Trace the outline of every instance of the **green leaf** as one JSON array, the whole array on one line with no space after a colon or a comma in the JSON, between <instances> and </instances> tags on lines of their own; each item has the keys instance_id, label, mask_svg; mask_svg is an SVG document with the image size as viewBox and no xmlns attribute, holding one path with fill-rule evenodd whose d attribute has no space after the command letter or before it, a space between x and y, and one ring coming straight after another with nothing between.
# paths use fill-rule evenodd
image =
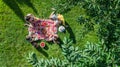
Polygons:
<instances>
[{"instance_id":1,"label":"green leaf","mask_svg":"<svg viewBox=\"0 0 120 67\"><path fill-rule=\"evenodd\" d=\"M65 36L63 42L65 44L67 44L67 38Z\"/></svg>"},{"instance_id":2,"label":"green leaf","mask_svg":"<svg viewBox=\"0 0 120 67\"><path fill-rule=\"evenodd\" d=\"M79 50L77 46L75 49L75 51L78 51Z\"/></svg>"}]
</instances>

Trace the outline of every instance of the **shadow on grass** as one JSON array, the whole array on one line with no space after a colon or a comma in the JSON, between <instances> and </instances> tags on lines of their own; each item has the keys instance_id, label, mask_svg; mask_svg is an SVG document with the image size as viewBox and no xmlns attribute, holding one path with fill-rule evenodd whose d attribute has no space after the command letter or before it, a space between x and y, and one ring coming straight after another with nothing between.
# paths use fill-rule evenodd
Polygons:
<instances>
[{"instance_id":1,"label":"shadow on grass","mask_svg":"<svg viewBox=\"0 0 120 67\"><path fill-rule=\"evenodd\" d=\"M32 45L41 53L46 57L49 57L48 53L43 50L43 49L48 50L49 49L47 45L43 48L40 47L37 42L31 42Z\"/></svg>"},{"instance_id":2,"label":"shadow on grass","mask_svg":"<svg viewBox=\"0 0 120 67\"><path fill-rule=\"evenodd\" d=\"M18 2L20 4L25 4L29 7L32 8L35 13L38 14L37 10L32 3L31 0L16 0L16 2Z\"/></svg>"},{"instance_id":3,"label":"shadow on grass","mask_svg":"<svg viewBox=\"0 0 120 67\"><path fill-rule=\"evenodd\" d=\"M63 44L63 42L59 37L57 40L58 44L57 42L56 44L59 45L60 49L61 48L61 44ZM53 41L50 41L48 42L50 46L51 45L55 44Z\"/></svg>"},{"instance_id":4,"label":"shadow on grass","mask_svg":"<svg viewBox=\"0 0 120 67\"><path fill-rule=\"evenodd\" d=\"M63 41L59 38L58 37L59 44L58 44L61 49L62 47Z\"/></svg>"},{"instance_id":5,"label":"shadow on grass","mask_svg":"<svg viewBox=\"0 0 120 67\"><path fill-rule=\"evenodd\" d=\"M13 10L16 15L23 21L24 21L24 16L22 11L19 7L15 0L3 0L4 3Z\"/></svg>"},{"instance_id":6,"label":"shadow on grass","mask_svg":"<svg viewBox=\"0 0 120 67\"><path fill-rule=\"evenodd\" d=\"M26 4L28 6L31 7L36 14L37 14L37 11L31 2L31 0L3 0L4 3L9 7L10 7L10 9L12 9L14 12L21 20L24 21L24 15L21 9L20 9L20 7L18 6L18 3L20 4ZM17 2L19 2L17 3Z\"/></svg>"},{"instance_id":7,"label":"shadow on grass","mask_svg":"<svg viewBox=\"0 0 120 67\"><path fill-rule=\"evenodd\" d=\"M74 40L73 41L73 43L77 43L76 42L75 36L69 24L65 21L66 29L70 35L70 39Z\"/></svg>"}]
</instances>

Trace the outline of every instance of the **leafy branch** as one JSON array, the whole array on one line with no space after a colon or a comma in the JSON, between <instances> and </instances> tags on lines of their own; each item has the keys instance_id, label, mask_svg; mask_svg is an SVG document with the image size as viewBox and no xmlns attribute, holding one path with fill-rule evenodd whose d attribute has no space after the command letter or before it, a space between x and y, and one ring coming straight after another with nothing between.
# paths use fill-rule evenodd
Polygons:
<instances>
[{"instance_id":1,"label":"leafy branch","mask_svg":"<svg viewBox=\"0 0 120 67\"><path fill-rule=\"evenodd\" d=\"M78 67L76 66L85 67L103 67L110 66L115 67L120 65L119 63L120 59L119 56L120 56L119 52L120 53L119 47L114 48L109 50L110 49L107 49L105 45L101 45L101 43L97 44L92 43L88 42L87 43L85 46L85 49L81 50L78 49L78 47L73 47L72 44L72 40L69 39L65 37L63 41L62 48L62 52L65 57L65 59L63 60L55 58L52 58L48 60L49 59L40 59L39 61L34 53L30 53L29 56L30 57L27 57L29 63L30 63L35 67L62 67L60 66L65 67Z\"/></svg>"}]
</instances>

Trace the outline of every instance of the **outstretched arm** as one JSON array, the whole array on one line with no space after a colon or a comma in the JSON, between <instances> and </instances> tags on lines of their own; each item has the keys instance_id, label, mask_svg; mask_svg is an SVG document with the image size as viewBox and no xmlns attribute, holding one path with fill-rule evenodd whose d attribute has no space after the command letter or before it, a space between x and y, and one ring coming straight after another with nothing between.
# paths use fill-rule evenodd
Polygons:
<instances>
[{"instance_id":1,"label":"outstretched arm","mask_svg":"<svg viewBox=\"0 0 120 67\"><path fill-rule=\"evenodd\" d=\"M24 24L24 26L33 27L31 24Z\"/></svg>"},{"instance_id":2,"label":"outstretched arm","mask_svg":"<svg viewBox=\"0 0 120 67\"><path fill-rule=\"evenodd\" d=\"M52 17L55 13L55 11L54 11L50 14L49 18L53 18Z\"/></svg>"}]
</instances>

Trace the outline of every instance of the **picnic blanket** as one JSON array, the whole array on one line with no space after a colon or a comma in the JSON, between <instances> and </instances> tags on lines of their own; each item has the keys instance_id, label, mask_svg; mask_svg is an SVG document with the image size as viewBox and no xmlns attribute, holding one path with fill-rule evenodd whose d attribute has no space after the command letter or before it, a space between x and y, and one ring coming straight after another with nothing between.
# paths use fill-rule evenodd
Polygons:
<instances>
[{"instance_id":1,"label":"picnic blanket","mask_svg":"<svg viewBox=\"0 0 120 67\"><path fill-rule=\"evenodd\" d=\"M32 32L32 38L35 40L42 40L43 39L47 41L51 41L56 37L58 37L57 32L57 24L53 21L49 19L45 19L47 20L38 20L37 22L33 23L33 26L32 27L28 27L28 30L31 34Z\"/></svg>"}]
</instances>

